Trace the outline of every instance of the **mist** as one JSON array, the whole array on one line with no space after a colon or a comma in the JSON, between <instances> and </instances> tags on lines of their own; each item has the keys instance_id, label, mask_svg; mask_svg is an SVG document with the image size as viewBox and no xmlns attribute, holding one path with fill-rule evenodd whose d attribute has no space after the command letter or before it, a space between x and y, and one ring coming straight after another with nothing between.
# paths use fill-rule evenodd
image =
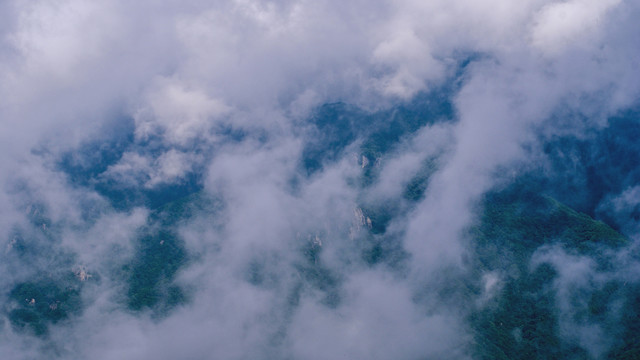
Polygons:
<instances>
[{"instance_id":1,"label":"mist","mask_svg":"<svg viewBox=\"0 0 640 360\"><path fill-rule=\"evenodd\" d=\"M636 144L640 83L639 2L618 0L520 1L275 1L118 1L90 3L76 0L6 1L0 6L0 170L0 354L7 359L491 359L490 348L498 345L487 328L506 311L508 294L526 294L544 309L559 356L598 359L623 355L637 325L622 314L637 313L638 288L637 218L640 150ZM525 322L515 319L508 333L515 349L529 339ZM545 229L531 235L529 219Z\"/></svg>"}]
</instances>

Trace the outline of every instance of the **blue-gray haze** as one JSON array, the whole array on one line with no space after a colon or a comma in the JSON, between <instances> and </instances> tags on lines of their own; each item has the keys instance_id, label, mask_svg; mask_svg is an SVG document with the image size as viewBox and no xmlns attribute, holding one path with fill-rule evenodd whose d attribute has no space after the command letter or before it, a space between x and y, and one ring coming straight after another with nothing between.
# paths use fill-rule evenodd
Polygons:
<instances>
[{"instance_id":1,"label":"blue-gray haze","mask_svg":"<svg viewBox=\"0 0 640 360\"><path fill-rule=\"evenodd\" d=\"M520 358L633 359L640 356L640 143L640 0L426 0L314 1L202 0L164 1L4 0L0 6L0 359L473 359Z\"/></svg>"}]
</instances>

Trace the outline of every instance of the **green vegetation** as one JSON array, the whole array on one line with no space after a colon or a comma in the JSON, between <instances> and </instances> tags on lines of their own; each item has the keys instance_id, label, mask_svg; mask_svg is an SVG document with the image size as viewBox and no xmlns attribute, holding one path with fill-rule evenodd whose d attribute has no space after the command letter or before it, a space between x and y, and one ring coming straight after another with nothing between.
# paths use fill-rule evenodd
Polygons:
<instances>
[{"instance_id":1,"label":"green vegetation","mask_svg":"<svg viewBox=\"0 0 640 360\"><path fill-rule=\"evenodd\" d=\"M406 186L403 194L403 198L411 202L417 202L423 198L430 178L437 170L437 158L431 158L426 160L420 169L417 174L414 175Z\"/></svg>"},{"instance_id":2,"label":"green vegetation","mask_svg":"<svg viewBox=\"0 0 640 360\"><path fill-rule=\"evenodd\" d=\"M481 359L557 359L570 358L577 355L581 358L587 358L585 351L576 347L567 345L561 341L558 333L557 316L553 293L550 288L550 284L555 276L555 271L551 266L544 264L531 273L523 273L519 279L513 279L505 284L501 295L493 307L472 313L470 317L470 322L476 331L476 356Z\"/></svg>"},{"instance_id":3,"label":"green vegetation","mask_svg":"<svg viewBox=\"0 0 640 360\"><path fill-rule=\"evenodd\" d=\"M479 258L484 268L494 269L503 267L505 261L517 263L521 266L528 266L528 257L539 247L546 244L557 243L583 253L593 253L600 246L618 247L627 244L628 240L604 223L577 212L547 196L533 193L521 188L514 187L501 191L487 194L482 204L482 213L479 225L472 229Z\"/></svg>"},{"instance_id":4,"label":"green vegetation","mask_svg":"<svg viewBox=\"0 0 640 360\"><path fill-rule=\"evenodd\" d=\"M425 125L444 120L451 120L455 114L446 89L442 89L426 94L422 94L418 96L410 103L401 105L389 110L374 114L374 123L371 131L366 138L361 147L362 154L371 159L376 159L386 154L399 142L405 137L414 133Z\"/></svg>"},{"instance_id":5,"label":"green vegetation","mask_svg":"<svg viewBox=\"0 0 640 360\"><path fill-rule=\"evenodd\" d=\"M622 311L624 315L622 319L623 330L619 337L620 341L617 343L609 354L608 358L620 360L633 360L640 359L640 286L636 285L628 286L625 284L619 289L627 300Z\"/></svg>"},{"instance_id":6,"label":"green vegetation","mask_svg":"<svg viewBox=\"0 0 640 360\"><path fill-rule=\"evenodd\" d=\"M359 132L366 128L369 117L365 112L355 107L342 103L335 103L321 106L311 120L314 126L311 133L310 140L305 146L302 156L302 162L307 174L311 174L322 168L324 163L335 161L341 155L343 150L356 139Z\"/></svg>"},{"instance_id":7,"label":"green vegetation","mask_svg":"<svg viewBox=\"0 0 640 360\"><path fill-rule=\"evenodd\" d=\"M372 201L361 200L360 204L364 217L370 221L370 227L367 223L368 234L361 239L362 253L362 259L369 265L384 263L393 267L398 267L407 256L400 239L395 235L387 233L387 228L393 219L404 216L424 197L430 178L437 169L437 158L433 157L425 160L422 165L405 186L402 195L402 199L388 199L384 201Z\"/></svg>"},{"instance_id":8,"label":"green vegetation","mask_svg":"<svg viewBox=\"0 0 640 360\"><path fill-rule=\"evenodd\" d=\"M177 285L174 281L178 271L190 260L184 245L177 233L177 227L197 214L208 214L213 216L219 208L217 201L199 192L184 197L172 202L167 203L150 214L147 226L140 230L133 260L122 269L128 284L127 297L127 305L131 310L138 311L150 308L157 315L161 315L188 300L184 289Z\"/></svg>"},{"instance_id":9,"label":"green vegetation","mask_svg":"<svg viewBox=\"0 0 640 360\"><path fill-rule=\"evenodd\" d=\"M302 261L294 265L301 277L302 283L302 288L308 287L317 291L323 294L322 303L330 307L335 307L339 305L340 299L339 289L340 281L339 276L330 269L324 265L320 256L322 250L322 246L312 241L309 241L304 243L301 249L303 256Z\"/></svg>"},{"instance_id":10,"label":"green vegetation","mask_svg":"<svg viewBox=\"0 0 640 360\"><path fill-rule=\"evenodd\" d=\"M175 276L180 267L186 262L186 252L183 244L174 233L164 230L150 232L140 237L135 258L132 264L127 265L125 269L129 274L128 307L133 310L141 310L145 308L153 308L157 306L163 309L169 309L181 303L184 299L184 295L182 289L172 283Z\"/></svg>"},{"instance_id":11,"label":"green vegetation","mask_svg":"<svg viewBox=\"0 0 640 360\"><path fill-rule=\"evenodd\" d=\"M544 263L533 269L530 268L531 255L540 247L547 244L556 244L574 252L590 256L598 260L598 249L616 247L627 244L628 240L605 224L573 210L549 197L531 192L516 185L504 190L487 194L482 204L479 224L471 230L476 258L474 268L477 278L482 272L498 270L505 275L505 284L492 305L470 315L470 321L476 332L476 356L483 359L510 359L589 358L584 350L560 340L552 287L552 282L556 275L554 267ZM612 293L616 291L616 284L609 284L601 291L594 291L590 296L589 306L590 312L583 315L594 320L602 317L613 298Z\"/></svg>"},{"instance_id":12,"label":"green vegetation","mask_svg":"<svg viewBox=\"0 0 640 360\"><path fill-rule=\"evenodd\" d=\"M80 295L81 285L79 280L75 278L71 272L67 277L61 279L45 278L36 281L20 283L14 286L9 295L12 304L8 316L11 323L15 328L29 331L38 336L47 336L50 324L54 324L67 319L72 315L80 313L82 306L82 301Z\"/></svg>"},{"instance_id":13,"label":"green vegetation","mask_svg":"<svg viewBox=\"0 0 640 360\"><path fill-rule=\"evenodd\" d=\"M15 330L43 337L48 336L51 325L62 322L83 311L83 303L81 297L81 290L87 282L99 281L97 274L88 274L83 267L73 271L77 259L73 253L61 246L61 232L58 224L52 222L47 213L46 206L34 202L27 207L27 216L29 223L14 228L10 235L11 241L6 249L8 256L4 265L22 275L16 282L10 285L10 290L5 294L7 302L2 310Z\"/></svg>"},{"instance_id":14,"label":"green vegetation","mask_svg":"<svg viewBox=\"0 0 640 360\"><path fill-rule=\"evenodd\" d=\"M360 156L364 156L370 161L368 165L363 166L362 185L366 186L372 184L377 176L376 161L392 151L401 141L426 125L444 121L452 121L454 117L454 109L449 97L451 89L443 88L427 93L418 94L411 102L399 104L388 110L368 112L354 106L341 103L325 104L317 109L311 120L312 126L308 133L310 139L305 145L302 156L302 165L307 174L312 174L322 168L324 164L333 162L343 155L346 148L360 139L363 139L360 148Z\"/></svg>"}]
</instances>

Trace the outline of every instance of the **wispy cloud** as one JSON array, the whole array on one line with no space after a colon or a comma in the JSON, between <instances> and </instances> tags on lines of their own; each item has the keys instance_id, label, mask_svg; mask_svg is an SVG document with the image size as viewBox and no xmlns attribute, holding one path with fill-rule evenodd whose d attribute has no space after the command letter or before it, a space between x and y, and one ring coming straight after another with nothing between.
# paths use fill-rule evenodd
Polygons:
<instances>
[{"instance_id":1,"label":"wispy cloud","mask_svg":"<svg viewBox=\"0 0 640 360\"><path fill-rule=\"evenodd\" d=\"M53 278L48 263L71 271L80 266L96 277L81 288L83 311L53 325L48 338L38 339L16 329L5 315L0 325L0 352L13 359L39 357L125 359L164 358L303 358L472 358L473 334L466 321L469 311L490 297L491 282L503 281L500 273L485 274L486 289L454 303L443 300L451 282L469 273L468 228L476 221L478 201L501 180L516 178L518 171L544 157L539 139L568 130L555 125L554 115L565 112L587 119L569 133L600 129L608 116L637 103L640 92L638 28L635 24L640 6L633 1L395 1L234 1L98 2L37 0L0 3L0 99L0 253L3 295L24 278ZM144 231L152 233L165 225L171 229L146 246L160 249L173 235L190 256L171 275L159 270L161 280L185 289L187 302L164 315L127 310L123 300L130 263L147 250L138 241ZM592 286L597 279L589 259L551 249L537 253L534 261L554 264L560 274L554 283L563 330L579 329L574 341L598 358L611 344L598 324L572 323L571 286ZM363 158L361 147L374 127L403 115L401 107L420 98L423 93L453 104L453 119L420 122L420 129L404 130L381 158ZM320 161L316 172L303 171L306 144L321 147L314 115L320 105L337 102L352 104L361 112L331 119L353 132L352 138L335 140L334 157ZM180 192L195 191L212 202L170 225L155 205ZM13 248L18 232L69 256L52 262L48 253L36 254L28 265ZM619 214L637 203L635 187L605 197ZM396 261L375 263L372 253L383 247L398 249ZM393 208L400 214L375 230L384 209L374 215L373 206ZM423 193L409 200L404 190L414 179ZM28 306L3 297L5 313ZM33 266L33 272L11 273L13 267ZM72 167L85 175L81 182L70 172ZM106 156L85 156L86 148ZM418 110L437 106L424 100ZM109 132L127 132L114 141ZM371 185L361 179L371 174ZM38 217L28 207L37 205Z\"/></svg>"}]
</instances>

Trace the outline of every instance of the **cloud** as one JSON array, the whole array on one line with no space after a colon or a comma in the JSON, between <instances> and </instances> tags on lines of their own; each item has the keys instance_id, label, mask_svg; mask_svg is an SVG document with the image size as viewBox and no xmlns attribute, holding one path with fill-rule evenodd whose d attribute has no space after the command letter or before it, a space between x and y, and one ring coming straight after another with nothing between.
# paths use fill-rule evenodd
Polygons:
<instances>
[{"instance_id":1,"label":"cloud","mask_svg":"<svg viewBox=\"0 0 640 360\"><path fill-rule=\"evenodd\" d=\"M364 273L352 276L345 286L346 296L345 304L333 311L314 304L307 303L300 308L292 322L290 339L293 356L297 358L320 359L327 357L336 358L363 359L413 358L427 356L442 358L461 359L465 358L465 329L454 314L439 313L429 316L412 299L412 295L405 285L383 274Z\"/></svg>"},{"instance_id":2,"label":"cloud","mask_svg":"<svg viewBox=\"0 0 640 360\"><path fill-rule=\"evenodd\" d=\"M558 318L559 333L565 341L577 344L588 352L591 358L602 358L617 342L623 331L621 324L626 311L625 297L616 294L618 283L624 284L622 292L626 286L635 286L637 270L637 256L633 248L615 252L602 248L600 258L570 253L558 246L543 246L534 253L530 264L534 268L546 263L552 265L557 273L552 283L556 308L559 313ZM602 258L607 262L611 261L613 266L608 269L603 269ZM598 311L601 316L589 316L588 313Z\"/></svg>"},{"instance_id":3,"label":"cloud","mask_svg":"<svg viewBox=\"0 0 640 360\"><path fill-rule=\"evenodd\" d=\"M545 5L541 11L537 14L532 31L532 44L546 54L554 54L564 49L582 45L597 43L599 33L607 12L622 2L617 0L609 1L570 1Z\"/></svg>"},{"instance_id":4,"label":"cloud","mask_svg":"<svg viewBox=\"0 0 640 360\"><path fill-rule=\"evenodd\" d=\"M168 143L185 146L194 140L206 135L215 119L224 115L229 109L220 100L210 98L201 91L184 89L180 83L173 83L167 79L157 81L162 84L157 86L157 93L149 94L149 109L142 108L135 113L136 127L136 136L140 139L146 139L150 135L161 133Z\"/></svg>"},{"instance_id":5,"label":"cloud","mask_svg":"<svg viewBox=\"0 0 640 360\"><path fill-rule=\"evenodd\" d=\"M103 173L103 177L108 181L110 180L128 187L134 187L153 188L159 185L164 184L178 182L184 179L201 160L197 154L181 152L174 149L170 149L162 153L156 157L142 155L136 152L128 152L124 153L118 163L112 165Z\"/></svg>"},{"instance_id":6,"label":"cloud","mask_svg":"<svg viewBox=\"0 0 640 360\"><path fill-rule=\"evenodd\" d=\"M87 308L66 322L52 325L51 339L40 341L15 331L5 318L0 336L7 340L0 350L18 359L41 355L113 359L176 358L367 358L470 357L473 335L465 323L468 310L501 292L504 278L491 272L484 275L484 290L472 300L446 303L440 293L449 273L465 274L472 254L464 241L479 199L496 184L496 178L513 178L521 165L532 161L530 149L539 149L539 132L556 133L553 115L563 111L585 115L584 128L599 130L603 119L637 102L639 94L637 4L631 1L411 1L207 1L127 2L89 3L73 0L0 3L2 44L0 50L0 216L4 246L10 244L12 229L18 228L71 254L72 262L63 266L86 266L102 274L102 281L82 289ZM191 291L189 301L163 317L126 310L122 300L126 280L112 273L134 257L140 231L156 227L153 209L121 209L111 203L107 186L151 192L164 186L182 187L195 173L202 196L213 199L212 209L200 209L171 229L183 240L190 257L171 281ZM454 104L454 119L404 135L381 162L358 163L363 138L357 138L317 172L308 177L301 165L316 106L339 101L360 106L366 120L357 133L367 137L379 114L394 115L423 92L435 92ZM599 357L610 345L599 324L572 323L571 288L589 288L598 276L589 259L555 251L541 251L533 261L554 263L561 273L554 284L564 329L579 329L573 341ZM90 180L81 183L60 166L60 158L93 142L109 147L102 134L118 115L132 120L132 135L107 164L82 164ZM365 229L366 220L353 236L354 212L366 218L367 205L401 203L401 212L381 234ZM405 187L430 160L435 162L423 197L414 203L402 198ZM407 256L397 264L368 263L363 254L375 245L398 247ZM38 204L57 233L41 235L24 208ZM635 187L611 201L618 213L634 205ZM6 269L2 287L6 292L22 278ZM366 165L378 172L371 185L360 184ZM45 265L47 253L36 256ZM41 346L26 350L32 341Z\"/></svg>"}]
</instances>

